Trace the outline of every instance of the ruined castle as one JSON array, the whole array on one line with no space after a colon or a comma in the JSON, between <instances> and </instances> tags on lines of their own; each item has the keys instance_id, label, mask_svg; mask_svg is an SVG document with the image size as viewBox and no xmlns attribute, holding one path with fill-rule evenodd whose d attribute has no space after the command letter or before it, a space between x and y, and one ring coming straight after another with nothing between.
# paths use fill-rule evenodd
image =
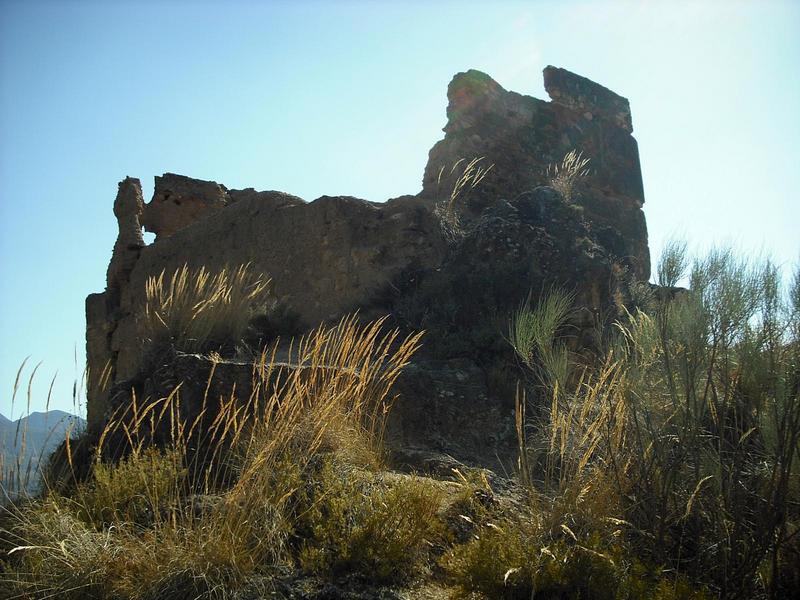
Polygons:
<instances>
[{"instance_id":1,"label":"ruined castle","mask_svg":"<svg viewBox=\"0 0 800 600\"><path fill-rule=\"evenodd\" d=\"M505 90L488 75L473 70L457 74L449 85L445 136L431 148L420 193L378 203L350 197L322 197L310 202L283 192L228 189L221 184L168 173L156 178L153 198L145 204L139 179L128 177L120 183L113 209L120 229L107 272L107 289L86 298L87 358L90 371L88 411L89 427L101 426L108 413L111 394L142 374L142 347L135 318L143 303L146 278L186 265L212 268L246 263L271 278L271 292L277 305L296 316L301 331L359 309L364 316L390 314L398 326L429 330L430 340L401 385L397 433L411 442L432 445L460 445L466 450L498 444L507 426L509 400L497 374L507 367L484 358L506 353L497 321L527 295L560 284L574 292L583 344L593 324L616 313L631 281L649 279L650 270L641 171L628 100L604 87L563 69L548 66L543 75L550 102ZM444 235L434 207L448 192L443 176L457 161L477 157L495 166L459 209L467 229L456 245ZM590 159L590 176L570 203L548 186L547 170L573 149ZM471 419L485 417L481 431L464 431L463 414L468 411ZM155 234L155 242L145 245L141 228Z\"/></svg>"}]
</instances>

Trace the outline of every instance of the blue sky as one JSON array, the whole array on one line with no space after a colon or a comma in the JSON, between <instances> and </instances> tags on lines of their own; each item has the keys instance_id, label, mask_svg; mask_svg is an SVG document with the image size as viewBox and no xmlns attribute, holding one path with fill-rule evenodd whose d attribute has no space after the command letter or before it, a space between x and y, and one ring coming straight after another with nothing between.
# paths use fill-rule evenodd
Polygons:
<instances>
[{"instance_id":1,"label":"blue sky","mask_svg":"<svg viewBox=\"0 0 800 600\"><path fill-rule=\"evenodd\" d=\"M85 295L104 288L105 271L117 232L112 207L117 182L127 175L139 177L149 200L154 175L175 172L239 187L283 190L311 200L323 194L347 194L378 201L419 190L427 153L445 125L446 86L454 74L472 67L487 72L506 88L545 99L540 71L548 64L565 67L630 98L646 193L645 210L654 258L668 237L682 236L698 251L712 244L732 244L748 255L769 254L788 270L800 259L798 191L800 182L800 3L792 1L480 2L146 2L28 2L0 1L0 412L9 416L11 391L18 365L30 354L26 377L35 363L43 361L33 385L33 409L42 408L50 379L58 372L51 407L72 410L72 384L83 363Z\"/></svg>"}]
</instances>

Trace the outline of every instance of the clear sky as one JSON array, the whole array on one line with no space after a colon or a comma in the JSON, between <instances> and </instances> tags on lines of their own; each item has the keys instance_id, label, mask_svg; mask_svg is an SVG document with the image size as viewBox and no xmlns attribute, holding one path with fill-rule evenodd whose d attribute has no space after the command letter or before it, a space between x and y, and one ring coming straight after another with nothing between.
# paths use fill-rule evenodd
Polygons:
<instances>
[{"instance_id":1,"label":"clear sky","mask_svg":"<svg viewBox=\"0 0 800 600\"><path fill-rule=\"evenodd\" d=\"M655 259L667 238L681 235L697 250L712 244L733 244L747 254L767 253L789 270L800 258L800 149L800 1L763 1L471 2L216 2L12 2L0 0L0 412L9 417L11 391L18 365L30 354L27 378L33 364L43 361L33 386L34 409L42 409L50 379L58 371L51 407L71 410L76 351L80 372L83 360L85 295L101 290L117 229L112 209L117 183L127 175L141 178L148 201L156 174L175 172L236 187L283 190L310 200L324 194L352 195L378 201L419 190L429 148L444 134L447 84L455 73L473 68L487 72L506 88L545 99L541 71L548 63L575 71L629 98L641 156L651 250Z\"/></svg>"}]
</instances>

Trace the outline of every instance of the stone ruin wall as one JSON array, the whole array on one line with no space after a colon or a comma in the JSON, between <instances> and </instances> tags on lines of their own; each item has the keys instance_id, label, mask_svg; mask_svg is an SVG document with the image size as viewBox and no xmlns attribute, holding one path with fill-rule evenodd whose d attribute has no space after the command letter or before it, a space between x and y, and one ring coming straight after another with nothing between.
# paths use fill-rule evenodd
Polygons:
<instances>
[{"instance_id":1,"label":"stone ruin wall","mask_svg":"<svg viewBox=\"0 0 800 600\"><path fill-rule=\"evenodd\" d=\"M486 74L476 71L458 74L449 85L446 136L432 147L424 174L422 196L431 200L442 193L439 177L440 166L448 167L462 157L484 157L483 165L495 164L491 176L486 178L472 196L472 201L478 210L500 198L510 199L546 182L548 166L559 162L571 150L582 152L589 160L590 177L577 202L582 206L596 234L607 238L604 245L642 280L650 278L650 264L646 225L643 210L644 194L637 142L632 135L632 121L628 100L587 79L560 68L549 66L544 69L544 87L553 100L549 102L507 91Z\"/></svg>"},{"instance_id":2,"label":"stone ruin wall","mask_svg":"<svg viewBox=\"0 0 800 600\"><path fill-rule=\"evenodd\" d=\"M650 267L645 220L641 209L644 199L637 145L633 137L629 101L597 84L562 69L548 67L543 71L550 102L506 91L489 76L474 70L456 75L449 86L445 137L430 150L421 193L378 203L347 197L322 197L309 203L287 193L228 189L221 184L170 174L155 178L154 198L144 204L139 180L128 177L120 183L113 209L120 229L108 269L106 291L86 297L89 427L101 426L106 416L109 386L136 376L142 355L134 318L144 301L144 284L149 276L172 272L184 264L214 268L245 263L270 276L272 295L308 328L363 306L407 269L436 269L448 249L432 206L447 192L437 175L460 159L478 157L495 166L469 200L468 211L475 214L498 199L510 199L547 182L547 167L575 148L591 159L592 175L576 201L581 205L587 222L610 255L614 256L639 279L647 280ZM144 244L141 227L157 236L152 244Z\"/></svg>"}]
</instances>

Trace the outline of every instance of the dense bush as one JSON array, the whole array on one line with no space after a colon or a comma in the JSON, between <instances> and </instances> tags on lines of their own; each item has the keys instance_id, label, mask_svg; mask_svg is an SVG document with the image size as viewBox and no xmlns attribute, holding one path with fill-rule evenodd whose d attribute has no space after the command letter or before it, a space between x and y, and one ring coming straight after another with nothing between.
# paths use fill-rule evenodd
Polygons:
<instances>
[{"instance_id":1,"label":"dense bush","mask_svg":"<svg viewBox=\"0 0 800 600\"><path fill-rule=\"evenodd\" d=\"M306 487L297 507L296 528L301 537L300 563L304 569L321 574L338 574L355 573L374 583L401 581L422 573L431 543L445 534L438 516L443 500L442 491L432 482L419 478L403 478L385 481L368 472L358 472L328 460Z\"/></svg>"},{"instance_id":2,"label":"dense bush","mask_svg":"<svg viewBox=\"0 0 800 600\"><path fill-rule=\"evenodd\" d=\"M789 556L795 556L800 514L798 510L800 419L800 273L787 294L782 294L777 268L768 262L751 264L726 251L714 251L689 267L684 245L676 244L666 249L658 269L659 290L617 327L618 335L610 340L607 358L599 364L587 364L573 355L549 369L547 356L560 348L557 337L535 343L539 359L531 368L545 371L535 387L552 397L550 408L542 418L518 423L524 479L561 499L606 497L607 516L626 522L625 537L648 562L661 565L711 587L723 597L748 598L769 593L777 597L797 581L796 567L789 566ZM545 319L549 303L543 303L525 319ZM676 286L688 272L689 291L676 291ZM586 507L567 507L587 515ZM524 414L524 399L517 412Z\"/></svg>"}]
</instances>

